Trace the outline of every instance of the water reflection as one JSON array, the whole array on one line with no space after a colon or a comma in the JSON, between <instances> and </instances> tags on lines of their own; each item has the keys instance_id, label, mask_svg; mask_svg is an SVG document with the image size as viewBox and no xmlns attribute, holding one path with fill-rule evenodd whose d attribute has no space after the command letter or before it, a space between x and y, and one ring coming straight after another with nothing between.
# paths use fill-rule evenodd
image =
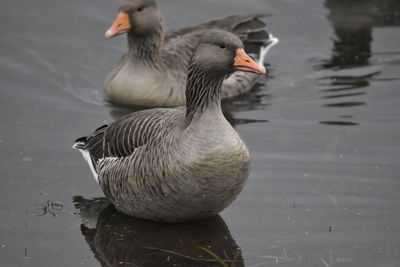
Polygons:
<instances>
[{"instance_id":1,"label":"water reflection","mask_svg":"<svg viewBox=\"0 0 400 267\"><path fill-rule=\"evenodd\" d=\"M318 79L318 85L321 89L322 99L329 102L322 104L324 107L335 108L346 108L366 105L364 98L371 80L376 80L376 77L382 73L382 63L371 62L371 58L372 54L371 47L373 40L373 30L375 27L396 26L400 26L400 1L396 0L384 0L380 1L368 0L326 0L325 6L329 11L327 17L334 30L335 36L333 40L333 47L330 59L323 60L316 65L316 69L321 71L322 77ZM321 121L320 124L341 125L359 125L355 122L338 120Z\"/></svg>"},{"instance_id":2,"label":"water reflection","mask_svg":"<svg viewBox=\"0 0 400 267\"><path fill-rule=\"evenodd\" d=\"M329 125L346 126L352 126L359 125L359 124L354 122L348 121L341 121L337 120L339 121L320 121L320 124Z\"/></svg>"},{"instance_id":3,"label":"water reflection","mask_svg":"<svg viewBox=\"0 0 400 267\"><path fill-rule=\"evenodd\" d=\"M370 64L371 50L371 44L373 40L372 32L374 27L396 26L400 26L400 1L396 0L382 0L378 1L372 0L354 0L350 1L344 0L326 0L325 7L329 10L328 19L334 29L335 35L333 42L332 58L321 66L329 69L336 68L350 68L360 66L365 66Z\"/></svg>"},{"instance_id":4,"label":"water reflection","mask_svg":"<svg viewBox=\"0 0 400 267\"><path fill-rule=\"evenodd\" d=\"M165 224L146 221L122 215L115 210L105 198L87 199L77 196L74 200L75 207L79 210L82 218L81 231L97 260L104 266L208 266L244 266L241 251L230 234L229 230L222 218L218 216L205 220L195 222L178 224Z\"/></svg>"}]
</instances>

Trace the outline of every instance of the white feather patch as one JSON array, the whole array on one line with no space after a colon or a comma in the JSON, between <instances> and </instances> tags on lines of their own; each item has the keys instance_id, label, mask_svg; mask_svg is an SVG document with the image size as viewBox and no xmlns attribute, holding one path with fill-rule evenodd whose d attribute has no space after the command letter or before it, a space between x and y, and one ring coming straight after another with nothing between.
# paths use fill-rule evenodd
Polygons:
<instances>
[{"instance_id":1,"label":"white feather patch","mask_svg":"<svg viewBox=\"0 0 400 267\"><path fill-rule=\"evenodd\" d=\"M258 63L264 65L264 59L269 50L279 42L279 39L275 37L271 34L269 34L270 43L267 44L269 45L263 46L260 49L260 54Z\"/></svg>"},{"instance_id":2,"label":"white feather patch","mask_svg":"<svg viewBox=\"0 0 400 267\"><path fill-rule=\"evenodd\" d=\"M98 174L97 174L93 165L93 163L90 156L89 151L80 149L79 150L82 154L83 157L87 162L93 175L95 180L96 180L97 183L99 183L98 178Z\"/></svg>"}]
</instances>

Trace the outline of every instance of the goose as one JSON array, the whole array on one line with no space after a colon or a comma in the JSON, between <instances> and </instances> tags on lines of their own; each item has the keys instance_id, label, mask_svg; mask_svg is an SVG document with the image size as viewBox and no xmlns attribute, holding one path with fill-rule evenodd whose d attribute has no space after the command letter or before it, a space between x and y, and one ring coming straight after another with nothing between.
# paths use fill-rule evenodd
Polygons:
<instances>
[{"instance_id":1,"label":"goose","mask_svg":"<svg viewBox=\"0 0 400 267\"><path fill-rule=\"evenodd\" d=\"M126 33L128 41L128 51L121 60L108 75L105 82L105 90L106 98L109 102L130 105L157 107L179 106L185 104L186 72L193 49L204 32L213 29L225 30L236 34L244 41L247 51L252 51L251 55L258 59L258 63L263 63L264 58L269 49L279 41L265 30L265 23L259 19L268 15L266 14L236 15L203 23L196 26L165 32L163 26L162 19L155 0L122 0L115 20L105 34L105 38L111 38ZM261 76L250 73L236 73L229 76L223 83L221 94L223 98L230 98L248 91L260 80Z\"/></svg>"},{"instance_id":2,"label":"goose","mask_svg":"<svg viewBox=\"0 0 400 267\"><path fill-rule=\"evenodd\" d=\"M93 174L106 196L119 212L135 217L161 222L179 222L204 218L219 213L233 201L242 189L249 174L250 153L247 147L239 135L224 117L221 108L221 91L224 77L236 71L249 72L259 76L266 73L263 65L257 63L247 55L239 38L231 33L213 29L202 36L192 55L187 73L186 96L186 106L171 108L155 108L134 112L110 124L101 126L91 136L78 138L73 147L80 150L88 162Z\"/></svg>"}]
</instances>

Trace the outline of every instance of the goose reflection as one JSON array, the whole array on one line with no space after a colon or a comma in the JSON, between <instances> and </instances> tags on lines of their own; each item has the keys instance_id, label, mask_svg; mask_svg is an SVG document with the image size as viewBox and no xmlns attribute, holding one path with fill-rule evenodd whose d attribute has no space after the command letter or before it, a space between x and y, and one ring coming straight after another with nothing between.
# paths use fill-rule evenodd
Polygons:
<instances>
[{"instance_id":1,"label":"goose reflection","mask_svg":"<svg viewBox=\"0 0 400 267\"><path fill-rule=\"evenodd\" d=\"M372 0L354 0L350 1L344 0L326 0L325 7L329 10L328 19L334 29L336 38L333 41L332 58L322 66L326 68L348 68L360 66L365 66L370 64L371 50L371 45L373 41L373 27L400 26L400 1L396 0L382 0L378 1Z\"/></svg>"},{"instance_id":2,"label":"goose reflection","mask_svg":"<svg viewBox=\"0 0 400 267\"><path fill-rule=\"evenodd\" d=\"M94 255L101 265L109 267L119 266L244 266L243 260L240 249L231 236L228 228L219 215L209 219L188 223L174 224L164 224L137 219L120 214L115 209L105 198L87 199L77 196L74 200L74 205L79 211L82 218L81 231Z\"/></svg>"},{"instance_id":3,"label":"goose reflection","mask_svg":"<svg viewBox=\"0 0 400 267\"><path fill-rule=\"evenodd\" d=\"M381 65L371 61L371 46L373 42L373 30L375 27L400 26L400 1L396 0L384 0L380 1L368 0L326 0L325 6L329 11L327 17L334 30L335 36L333 40L333 45L331 57L316 66L317 69L322 70L322 77L318 79L318 85L323 88L319 91L324 95L320 98L324 100L323 106L330 108L340 108L344 111L349 112L349 109L344 109L358 106L362 106L367 104L363 96L367 94L367 89L370 84L370 81L375 79L382 71ZM321 124L339 125L344 126L358 125L358 123L342 119L345 117L355 119L351 114L339 115L339 119L330 121L320 121Z\"/></svg>"}]
</instances>

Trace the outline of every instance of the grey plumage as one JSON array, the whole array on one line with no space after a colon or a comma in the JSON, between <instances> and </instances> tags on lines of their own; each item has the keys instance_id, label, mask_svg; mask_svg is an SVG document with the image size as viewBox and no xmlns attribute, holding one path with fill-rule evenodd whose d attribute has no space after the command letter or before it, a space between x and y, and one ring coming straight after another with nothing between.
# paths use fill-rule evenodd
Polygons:
<instances>
[{"instance_id":1,"label":"grey plumage","mask_svg":"<svg viewBox=\"0 0 400 267\"><path fill-rule=\"evenodd\" d=\"M186 88L187 102L186 107L170 108L159 108L134 112L113 123L100 127L90 136L77 139L74 147L91 156L88 163L92 165L95 175L106 196L119 211L132 216L153 220L170 222L191 220L207 217L220 212L234 200L243 187L249 172L250 155L248 149L240 137L224 117L220 108L222 83L225 76L233 72L233 64L237 50L242 47L241 41L232 34L220 31L213 31L203 36L192 57L189 68Z\"/></svg>"},{"instance_id":2,"label":"grey plumage","mask_svg":"<svg viewBox=\"0 0 400 267\"><path fill-rule=\"evenodd\" d=\"M127 32L129 51L109 75L105 83L105 91L109 100L122 103L149 106L176 106L185 104L185 96L186 72L193 49L203 34L212 29L224 30L236 34L244 43L246 50L262 63L265 55L264 51L268 51L279 40L266 31L265 24L261 19L269 14L234 15L221 19L212 20L192 27L164 32L161 16L157 10L153 10L146 16L155 18L145 22L150 25L147 33L136 33L135 28L140 22L134 21L133 29ZM230 98L250 90L261 77L250 73L233 73L224 81L221 94L223 98ZM122 11L129 13L132 20L142 14L132 13L136 6L142 6L146 1L155 5L154 1L131 0L123 2ZM259 54L263 54L262 59Z\"/></svg>"}]
</instances>

